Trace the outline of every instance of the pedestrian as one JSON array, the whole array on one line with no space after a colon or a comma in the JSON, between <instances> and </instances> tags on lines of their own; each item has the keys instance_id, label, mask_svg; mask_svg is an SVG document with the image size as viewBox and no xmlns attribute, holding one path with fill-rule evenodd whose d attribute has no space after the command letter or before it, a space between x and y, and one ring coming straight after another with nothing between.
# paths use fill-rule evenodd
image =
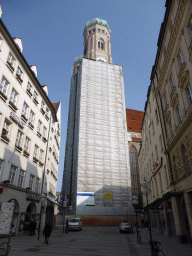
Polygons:
<instances>
[{"instance_id":1,"label":"pedestrian","mask_svg":"<svg viewBox=\"0 0 192 256\"><path fill-rule=\"evenodd\" d=\"M68 233L69 226L68 225L69 220L67 218L66 222L66 226L65 233Z\"/></svg>"},{"instance_id":2,"label":"pedestrian","mask_svg":"<svg viewBox=\"0 0 192 256\"><path fill-rule=\"evenodd\" d=\"M36 223L35 219L34 221L33 219L33 235L35 235Z\"/></svg>"},{"instance_id":3,"label":"pedestrian","mask_svg":"<svg viewBox=\"0 0 192 256\"><path fill-rule=\"evenodd\" d=\"M150 222L146 221L145 225L147 232L149 229L149 223Z\"/></svg>"},{"instance_id":4,"label":"pedestrian","mask_svg":"<svg viewBox=\"0 0 192 256\"><path fill-rule=\"evenodd\" d=\"M43 232L44 237L45 235L45 243L47 243L48 245L49 238L51 234L52 230L51 226L50 225L48 221L45 226Z\"/></svg>"},{"instance_id":5,"label":"pedestrian","mask_svg":"<svg viewBox=\"0 0 192 256\"><path fill-rule=\"evenodd\" d=\"M144 226L144 219L141 220L142 226L143 228Z\"/></svg>"},{"instance_id":6,"label":"pedestrian","mask_svg":"<svg viewBox=\"0 0 192 256\"><path fill-rule=\"evenodd\" d=\"M32 236L33 234L33 221L31 220L28 227L29 231L29 235L27 236Z\"/></svg>"}]
</instances>

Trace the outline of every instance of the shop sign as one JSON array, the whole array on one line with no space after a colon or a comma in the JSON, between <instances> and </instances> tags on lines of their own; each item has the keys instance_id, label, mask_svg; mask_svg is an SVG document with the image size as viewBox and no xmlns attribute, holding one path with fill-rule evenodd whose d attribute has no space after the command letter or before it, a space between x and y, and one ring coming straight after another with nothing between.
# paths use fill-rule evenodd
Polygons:
<instances>
[{"instance_id":1,"label":"shop sign","mask_svg":"<svg viewBox=\"0 0 192 256\"><path fill-rule=\"evenodd\" d=\"M10 116L14 121L18 123L18 125L20 125L23 129L25 125L25 124L13 111L12 113L11 111Z\"/></svg>"},{"instance_id":2,"label":"shop sign","mask_svg":"<svg viewBox=\"0 0 192 256\"><path fill-rule=\"evenodd\" d=\"M152 175L154 176L158 170L159 170L162 165L162 156L160 160L160 161L156 163L157 162L154 162Z\"/></svg>"},{"instance_id":3,"label":"shop sign","mask_svg":"<svg viewBox=\"0 0 192 256\"><path fill-rule=\"evenodd\" d=\"M32 194L27 194L26 199L26 200L38 202L40 201L40 197Z\"/></svg>"}]
</instances>

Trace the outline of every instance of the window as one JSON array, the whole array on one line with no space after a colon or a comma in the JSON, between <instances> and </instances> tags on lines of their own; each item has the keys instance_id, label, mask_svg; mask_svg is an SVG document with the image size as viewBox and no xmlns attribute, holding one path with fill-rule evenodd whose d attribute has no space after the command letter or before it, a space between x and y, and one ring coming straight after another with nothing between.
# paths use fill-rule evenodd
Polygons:
<instances>
[{"instance_id":1,"label":"window","mask_svg":"<svg viewBox=\"0 0 192 256\"><path fill-rule=\"evenodd\" d=\"M1 173L3 168L3 164L4 160L0 159L0 176L1 178Z\"/></svg>"},{"instance_id":2,"label":"window","mask_svg":"<svg viewBox=\"0 0 192 256\"><path fill-rule=\"evenodd\" d=\"M44 109L45 104L44 101L41 101L41 109Z\"/></svg>"},{"instance_id":3,"label":"window","mask_svg":"<svg viewBox=\"0 0 192 256\"><path fill-rule=\"evenodd\" d=\"M100 29L98 29L98 32L100 32Z\"/></svg>"},{"instance_id":4,"label":"window","mask_svg":"<svg viewBox=\"0 0 192 256\"><path fill-rule=\"evenodd\" d=\"M35 115L33 111L31 109L29 117L29 123L32 124L33 124L34 118Z\"/></svg>"},{"instance_id":5,"label":"window","mask_svg":"<svg viewBox=\"0 0 192 256\"><path fill-rule=\"evenodd\" d=\"M25 171L21 169L20 170L18 182L18 187L21 187L22 189L24 180L25 172Z\"/></svg>"},{"instance_id":6,"label":"window","mask_svg":"<svg viewBox=\"0 0 192 256\"><path fill-rule=\"evenodd\" d=\"M14 67L15 59L11 53L10 52L8 58L7 62L10 67L11 67L12 71L14 71Z\"/></svg>"},{"instance_id":7,"label":"window","mask_svg":"<svg viewBox=\"0 0 192 256\"><path fill-rule=\"evenodd\" d=\"M178 64L179 70L180 70L184 62L183 59L181 52L180 52L177 58L178 62Z\"/></svg>"},{"instance_id":8,"label":"window","mask_svg":"<svg viewBox=\"0 0 192 256\"><path fill-rule=\"evenodd\" d=\"M158 113L157 109L155 111L156 119L157 125L159 121Z\"/></svg>"},{"instance_id":9,"label":"window","mask_svg":"<svg viewBox=\"0 0 192 256\"><path fill-rule=\"evenodd\" d=\"M30 82L28 82L27 87L27 91L30 95L31 97L32 95L32 86Z\"/></svg>"},{"instance_id":10,"label":"window","mask_svg":"<svg viewBox=\"0 0 192 256\"><path fill-rule=\"evenodd\" d=\"M190 83L186 89L186 93L189 105L192 103L192 87Z\"/></svg>"},{"instance_id":11,"label":"window","mask_svg":"<svg viewBox=\"0 0 192 256\"><path fill-rule=\"evenodd\" d=\"M102 30L102 33L104 33L104 30Z\"/></svg>"},{"instance_id":12,"label":"window","mask_svg":"<svg viewBox=\"0 0 192 256\"><path fill-rule=\"evenodd\" d=\"M104 43L102 41L98 41L98 48L100 49L104 49Z\"/></svg>"},{"instance_id":13,"label":"window","mask_svg":"<svg viewBox=\"0 0 192 256\"><path fill-rule=\"evenodd\" d=\"M155 147L156 160L157 162L158 158L158 153L157 144Z\"/></svg>"},{"instance_id":14,"label":"window","mask_svg":"<svg viewBox=\"0 0 192 256\"><path fill-rule=\"evenodd\" d=\"M37 132L41 134L41 130L42 122L40 120L38 121Z\"/></svg>"},{"instance_id":15,"label":"window","mask_svg":"<svg viewBox=\"0 0 192 256\"><path fill-rule=\"evenodd\" d=\"M17 73L16 71L16 77L20 80L18 81L23 82L22 78L23 72L19 66L18 65Z\"/></svg>"},{"instance_id":16,"label":"window","mask_svg":"<svg viewBox=\"0 0 192 256\"><path fill-rule=\"evenodd\" d=\"M154 157L152 152L152 167L153 169L154 161Z\"/></svg>"},{"instance_id":17,"label":"window","mask_svg":"<svg viewBox=\"0 0 192 256\"><path fill-rule=\"evenodd\" d=\"M39 158L40 163L41 162L43 161L43 156L44 152L41 148Z\"/></svg>"},{"instance_id":18,"label":"window","mask_svg":"<svg viewBox=\"0 0 192 256\"><path fill-rule=\"evenodd\" d=\"M24 102L22 110L22 116L26 117L27 115L28 105Z\"/></svg>"},{"instance_id":19,"label":"window","mask_svg":"<svg viewBox=\"0 0 192 256\"><path fill-rule=\"evenodd\" d=\"M7 80L6 81L5 77L2 77L1 83L0 86L0 90L5 96L7 93L7 89L9 84Z\"/></svg>"},{"instance_id":20,"label":"window","mask_svg":"<svg viewBox=\"0 0 192 256\"><path fill-rule=\"evenodd\" d=\"M191 42L192 40L192 17L188 25L188 30Z\"/></svg>"},{"instance_id":21,"label":"window","mask_svg":"<svg viewBox=\"0 0 192 256\"><path fill-rule=\"evenodd\" d=\"M158 195L158 191L157 180L155 176L155 183L156 195Z\"/></svg>"},{"instance_id":22,"label":"window","mask_svg":"<svg viewBox=\"0 0 192 256\"><path fill-rule=\"evenodd\" d=\"M91 30L90 29L89 34L91 34Z\"/></svg>"},{"instance_id":23,"label":"window","mask_svg":"<svg viewBox=\"0 0 192 256\"><path fill-rule=\"evenodd\" d=\"M151 145L151 134L149 130L149 141Z\"/></svg>"},{"instance_id":24,"label":"window","mask_svg":"<svg viewBox=\"0 0 192 256\"><path fill-rule=\"evenodd\" d=\"M34 158L37 158L38 156L38 148L40 148L36 145L35 144L34 151Z\"/></svg>"},{"instance_id":25,"label":"window","mask_svg":"<svg viewBox=\"0 0 192 256\"><path fill-rule=\"evenodd\" d=\"M11 165L11 170L10 171L9 178L10 184L12 184L13 185L15 181L16 171L17 171L17 167L13 165Z\"/></svg>"},{"instance_id":26,"label":"window","mask_svg":"<svg viewBox=\"0 0 192 256\"><path fill-rule=\"evenodd\" d=\"M15 146L18 148L21 148L22 139L22 136L23 134L19 129L17 134ZM21 150L23 149L19 149Z\"/></svg>"},{"instance_id":27,"label":"window","mask_svg":"<svg viewBox=\"0 0 192 256\"><path fill-rule=\"evenodd\" d=\"M163 191L162 180L161 176L161 172L159 172L159 176L160 186L160 192L162 192Z\"/></svg>"},{"instance_id":28,"label":"window","mask_svg":"<svg viewBox=\"0 0 192 256\"><path fill-rule=\"evenodd\" d=\"M155 132L154 124L152 121L152 126L153 136Z\"/></svg>"},{"instance_id":29,"label":"window","mask_svg":"<svg viewBox=\"0 0 192 256\"><path fill-rule=\"evenodd\" d=\"M186 151L185 147L182 143L181 149L183 162L184 168L186 174L189 173L190 168L189 167L188 157Z\"/></svg>"},{"instance_id":30,"label":"window","mask_svg":"<svg viewBox=\"0 0 192 256\"><path fill-rule=\"evenodd\" d=\"M152 190L153 198L155 196L154 185L152 180Z\"/></svg>"},{"instance_id":31,"label":"window","mask_svg":"<svg viewBox=\"0 0 192 256\"><path fill-rule=\"evenodd\" d=\"M47 129L44 125L43 130L43 137L46 137L47 133Z\"/></svg>"},{"instance_id":32,"label":"window","mask_svg":"<svg viewBox=\"0 0 192 256\"><path fill-rule=\"evenodd\" d=\"M169 184L168 175L166 165L164 168L164 172L166 183L166 188L168 188Z\"/></svg>"},{"instance_id":33,"label":"window","mask_svg":"<svg viewBox=\"0 0 192 256\"><path fill-rule=\"evenodd\" d=\"M35 192L39 193L37 192L39 192L39 188L40 180L39 178L36 179Z\"/></svg>"},{"instance_id":34,"label":"window","mask_svg":"<svg viewBox=\"0 0 192 256\"><path fill-rule=\"evenodd\" d=\"M162 152L164 148L163 146L163 143L162 136L159 137L159 138L161 149Z\"/></svg>"},{"instance_id":35,"label":"window","mask_svg":"<svg viewBox=\"0 0 192 256\"><path fill-rule=\"evenodd\" d=\"M93 34L95 31L95 29L93 29Z\"/></svg>"},{"instance_id":36,"label":"window","mask_svg":"<svg viewBox=\"0 0 192 256\"><path fill-rule=\"evenodd\" d=\"M28 153L29 152L30 140L27 136L25 139L24 150L25 151Z\"/></svg>"},{"instance_id":37,"label":"window","mask_svg":"<svg viewBox=\"0 0 192 256\"><path fill-rule=\"evenodd\" d=\"M34 90L33 98L37 100L38 96L37 92Z\"/></svg>"},{"instance_id":38,"label":"window","mask_svg":"<svg viewBox=\"0 0 192 256\"><path fill-rule=\"evenodd\" d=\"M33 189L33 185L35 176L34 175L30 175L29 183L29 187L30 187L32 191Z\"/></svg>"},{"instance_id":39,"label":"window","mask_svg":"<svg viewBox=\"0 0 192 256\"><path fill-rule=\"evenodd\" d=\"M152 168L151 163L151 159L149 159L149 172L151 173Z\"/></svg>"},{"instance_id":40,"label":"window","mask_svg":"<svg viewBox=\"0 0 192 256\"><path fill-rule=\"evenodd\" d=\"M172 76L171 76L169 81L170 83L171 91L175 86L174 81Z\"/></svg>"},{"instance_id":41,"label":"window","mask_svg":"<svg viewBox=\"0 0 192 256\"><path fill-rule=\"evenodd\" d=\"M167 101L166 92L163 96L164 109L166 107L168 103L167 102Z\"/></svg>"},{"instance_id":42,"label":"window","mask_svg":"<svg viewBox=\"0 0 192 256\"><path fill-rule=\"evenodd\" d=\"M172 137L173 135L173 133L171 121L168 123L169 136Z\"/></svg>"},{"instance_id":43,"label":"window","mask_svg":"<svg viewBox=\"0 0 192 256\"><path fill-rule=\"evenodd\" d=\"M180 110L179 106L176 106L175 110L176 110L177 121L178 123L179 124L182 120L180 112Z\"/></svg>"},{"instance_id":44,"label":"window","mask_svg":"<svg viewBox=\"0 0 192 256\"><path fill-rule=\"evenodd\" d=\"M12 102L15 106L16 104L18 93L14 90L16 89L12 89L11 95L10 98L10 102Z\"/></svg>"},{"instance_id":45,"label":"window","mask_svg":"<svg viewBox=\"0 0 192 256\"><path fill-rule=\"evenodd\" d=\"M5 120L2 131L2 135L8 137L9 136L10 128L10 122L9 124L8 120Z\"/></svg>"}]
</instances>

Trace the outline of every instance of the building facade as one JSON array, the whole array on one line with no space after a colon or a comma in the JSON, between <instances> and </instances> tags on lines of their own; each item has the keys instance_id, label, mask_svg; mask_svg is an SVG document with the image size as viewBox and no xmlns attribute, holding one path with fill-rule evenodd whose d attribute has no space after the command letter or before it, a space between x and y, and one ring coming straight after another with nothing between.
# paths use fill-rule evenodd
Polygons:
<instances>
[{"instance_id":1,"label":"building facade","mask_svg":"<svg viewBox=\"0 0 192 256\"><path fill-rule=\"evenodd\" d=\"M152 180L156 177L159 178L154 184L158 192L151 202L154 206L154 210L158 212L158 205L164 213L164 218L166 225L168 235L177 237L180 241L191 241L192 229L192 177L191 173L192 167L192 137L191 133L192 129L192 53L192 1L174 1L166 1L166 10L164 20L161 26L158 42L158 48L155 63L152 70L151 76L150 95L154 93L155 105L152 109L155 109L154 117L157 121L157 114L159 119L159 124L155 126L155 130L158 130L158 134L154 139L154 144L162 153L158 156L162 159L158 159L157 166L153 166L155 173ZM168 172L168 176L163 183L163 192L159 193L161 190L160 173L165 170L165 165ZM147 112L145 114L145 122L143 125L143 131L147 118ZM146 112L149 108L149 96L146 108ZM158 137L163 139L162 145L160 140L158 145ZM143 171L143 178L147 175ZM142 147L144 152L145 142ZM159 206L159 202L162 202L162 206ZM142 170L146 171L144 165ZM143 135L142 133L142 139L144 143ZM166 190L164 187L166 183Z\"/></svg>"},{"instance_id":2,"label":"building facade","mask_svg":"<svg viewBox=\"0 0 192 256\"><path fill-rule=\"evenodd\" d=\"M122 66L112 64L110 39L111 31L106 21L96 18L86 23L84 34L84 56L77 57L73 66L71 88L66 147L64 170L62 193L63 197L68 196L70 204L72 207L72 214L96 216L125 216L133 214L130 171L125 108L124 90Z\"/></svg>"},{"instance_id":3,"label":"building facade","mask_svg":"<svg viewBox=\"0 0 192 256\"><path fill-rule=\"evenodd\" d=\"M53 222L54 208L54 203L56 195L57 174L60 142L60 130L61 106L60 102L53 104L49 101L47 86L41 86L37 78L37 70L36 66L29 66L22 54L23 47L21 39L17 38L13 39L0 18L0 134L0 202L8 202L15 201L14 222L13 233L23 230L24 226L31 220L34 219L39 222L41 194L46 193L46 199L43 206L42 226L46 218ZM45 211L49 205L49 211Z\"/></svg>"}]
</instances>

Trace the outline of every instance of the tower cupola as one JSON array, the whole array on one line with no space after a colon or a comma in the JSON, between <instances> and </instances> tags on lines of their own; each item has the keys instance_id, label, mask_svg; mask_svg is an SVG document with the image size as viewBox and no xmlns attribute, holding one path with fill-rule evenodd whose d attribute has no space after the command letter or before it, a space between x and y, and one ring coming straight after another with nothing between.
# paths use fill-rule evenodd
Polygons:
<instances>
[{"instance_id":1,"label":"tower cupola","mask_svg":"<svg viewBox=\"0 0 192 256\"><path fill-rule=\"evenodd\" d=\"M111 50L111 45L110 41L111 31L108 24L105 20L98 18L94 18L86 23L85 28L83 33L84 39L84 58L86 58L96 60L100 60L105 62L112 63Z\"/></svg>"}]
</instances>

